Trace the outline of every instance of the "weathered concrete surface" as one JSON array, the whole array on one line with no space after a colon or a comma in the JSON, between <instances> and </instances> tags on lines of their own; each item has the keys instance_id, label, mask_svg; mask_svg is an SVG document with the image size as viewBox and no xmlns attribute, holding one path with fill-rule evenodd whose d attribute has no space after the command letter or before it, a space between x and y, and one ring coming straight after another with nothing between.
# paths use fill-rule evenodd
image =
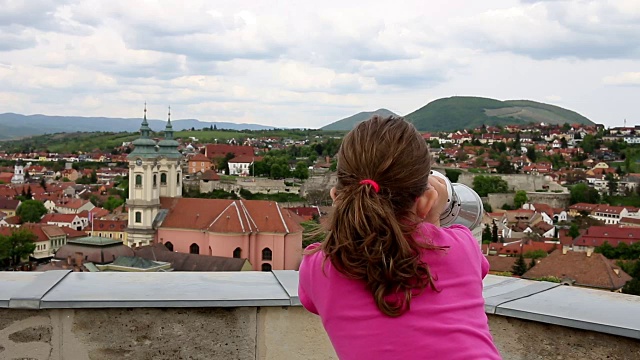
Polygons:
<instances>
[{"instance_id":1,"label":"weathered concrete surface","mask_svg":"<svg viewBox=\"0 0 640 360\"><path fill-rule=\"evenodd\" d=\"M139 359L255 359L256 337L256 308L210 308L206 309L134 309L76 310L73 332L87 348L90 359L120 359L124 358Z\"/></svg>"},{"instance_id":2,"label":"weathered concrete surface","mask_svg":"<svg viewBox=\"0 0 640 360\"><path fill-rule=\"evenodd\" d=\"M640 341L606 334L511 318L493 315L489 315L489 323L494 340L504 359L514 360L567 359L593 360L608 359L614 360L635 359L640 359Z\"/></svg>"},{"instance_id":3,"label":"weathered concrete surface","mask_svg":"<svg viewBox=\"0 0 640 360\"><path fill-rule=\"evenodd\" d=\"M299 307L243 307L239 308L118 309L48 310L35 311L0 309L0 359L73 360L96 359L258 359L262 360L279 359L296 360L337 359L335 353L318 317ZM489 323L494 339L505 360L566 359L594 360L599 359L640 359L640 341L622 337L493 315L489 315Z\"/></svg>"},{"instance_id":4,"label":"weathered concrete surface","mask_svg":"<svg viewBox=\"0 0 640 360\"><path fill-rule=\"evenodd\" d=\"M256 308L244 307L240 308L172 309L103 309L32 311L0 310L0 359L67 359L72 360L95 359L213 359L256 359Z\"/></svg>"},{"instance_id":5,"label":"weathered concrete surface","mask_svg":"<svg viewBox=\"0 0 640 360\"><path fill-rule=\"evenodd\" d=\"M301 307L277 308L260 308L258 315L258 343L257 360L294 359L323 360L337 359L335 352L318 316L310 313Z\"/></svg>"}]
</instances>

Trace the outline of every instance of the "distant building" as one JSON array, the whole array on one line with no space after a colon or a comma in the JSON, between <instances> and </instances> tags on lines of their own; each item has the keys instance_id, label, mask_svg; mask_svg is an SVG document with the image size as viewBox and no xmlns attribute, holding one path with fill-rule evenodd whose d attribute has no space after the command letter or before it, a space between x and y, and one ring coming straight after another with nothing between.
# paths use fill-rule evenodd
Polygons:
<instances>
[{"instance_id":1,"label":"distant building","mask_svg":"<svg viewBox=\"0 0 640 360\"><path fill-rule=\"evenodd\" d=\"M25 178L24 167L22 163L22 161L18 160L20 161L17 161L14 167L14 174L12 178L11 179L11 183L14 184L21 184L25 183Z\"/></svg>"}]
</instances>

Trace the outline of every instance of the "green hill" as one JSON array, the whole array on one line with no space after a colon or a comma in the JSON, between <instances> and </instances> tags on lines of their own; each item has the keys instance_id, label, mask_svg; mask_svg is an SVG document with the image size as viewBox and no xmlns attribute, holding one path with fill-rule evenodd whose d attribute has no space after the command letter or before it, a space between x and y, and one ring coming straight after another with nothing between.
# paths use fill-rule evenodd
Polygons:
<instances>
[{"instance_id":1,"label":"green hill","mask_svg":"<svg viewBox=\"0 0 640 360\"><path fill-rule=\"evenodd\" d=\"M372 112L361 112L352 116L342 119L325 126L320 129L323 130L350 130L357 124L370 118L374 115L379 115L384 117L391 116L396 116L396 114L386 109L379 109Z\"/></svg>"},{"instance_id":2,"label":"green hill","mask_svg":"<svg viewBox=\"0 0 640 360\"><path fill-rule=\"evenodd\" d=\"M413 123L419 131L448 131L473 128L483 125L501 125L535 123L562 124L567 123L594 124L589 119L573 111L556 106L527 100L514 100L502 101L488 98L474 97L451 97L436 100L404 117L409 121Z\"/></svg>"}]
</instances>

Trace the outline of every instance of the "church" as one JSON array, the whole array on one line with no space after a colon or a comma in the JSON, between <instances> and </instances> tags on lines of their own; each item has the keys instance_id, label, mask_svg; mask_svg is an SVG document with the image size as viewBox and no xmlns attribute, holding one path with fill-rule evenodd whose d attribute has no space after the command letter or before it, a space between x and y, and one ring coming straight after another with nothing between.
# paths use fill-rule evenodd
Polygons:
<instances>
[{"instance_id":1,"label":"church","mask_svg":"<svg viewBox=\"0 0 640 360\"><path fill-rule=\"evenodd\" d=\"M140 137L133 142L134 148L127 158L129 166L129 187L127 236L131 246L144 246L156 243L163 244L171 251L204 255L246 259L251 263L253 270L261 271L282 270L298 270L302 255L302 229L298 215L280 207L277 202L257 200L233 200L182 198L182 155L178 150L179 143L174 139L170 110L164 133L164 139L159 141L152 139L145 106L143 119L140 130Z\"/></svg>"}]
</instances>

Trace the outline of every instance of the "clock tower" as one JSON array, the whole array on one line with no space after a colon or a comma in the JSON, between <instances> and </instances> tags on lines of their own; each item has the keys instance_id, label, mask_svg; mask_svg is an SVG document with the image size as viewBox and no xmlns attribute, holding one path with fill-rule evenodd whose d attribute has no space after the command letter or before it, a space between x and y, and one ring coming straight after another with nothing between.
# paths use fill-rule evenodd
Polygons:
<instances>
[{"instance_id":1,"label":"clock tower","mask_svg":"<svg viewBox=\"0 0 640 360\"><path fill-rule=\"evenodd\" d=\"M165 132L165 139L157 143L150 136L151 130L147 122L145 105L143 121L140 130L140 137L133 142L134 149L127 157L129 165L129 197L127 201L128 211L128 224L127 233L129 246L140 246L152 244L156 231L152 226L160 208L160 197L180 197L182 193L182 176L180 163L182 156L177 149L179 144L173 138L173 130L169 116Z\"/></svg>"}]
</instances>

